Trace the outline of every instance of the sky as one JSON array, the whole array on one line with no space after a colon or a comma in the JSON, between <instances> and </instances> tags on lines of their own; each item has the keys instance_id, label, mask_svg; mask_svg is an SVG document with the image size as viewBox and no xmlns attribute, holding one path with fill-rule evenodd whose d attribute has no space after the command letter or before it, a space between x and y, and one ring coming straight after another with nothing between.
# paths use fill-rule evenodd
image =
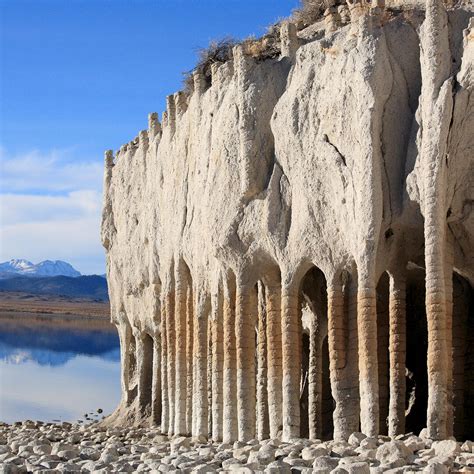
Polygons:
<instances>
[{"instance_id":1,"label":"sky","mask_svg":"<svg viewBox=\"0 0 474 474\"><path fill-rule=\"evenodd\" d=\"M99 239L102 198L103 152L107 149L117 149L147 127L147 113L165 110L165 97L181 88L183 72L191 70L196 60L196 52L212 40L226 37L243 38L264 33L266 26L289 14L299 4L298 0L0 0L0 262L14 258L25 258L35 263L47 259L67 261L84 274L105 273L104 253Z\"/></svg>"}]
</instances>

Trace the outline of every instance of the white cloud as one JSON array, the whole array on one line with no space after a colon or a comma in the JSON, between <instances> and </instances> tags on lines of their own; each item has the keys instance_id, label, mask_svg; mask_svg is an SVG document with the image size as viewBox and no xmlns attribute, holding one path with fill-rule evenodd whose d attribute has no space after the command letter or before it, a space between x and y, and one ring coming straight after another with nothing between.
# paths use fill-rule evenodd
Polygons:
<instances>
[{"instance_id":1,"label":"white cloud","mask_svg":"<svg viewBox=\"0 0 474 474\"><path fill-rule=\"evenodd\" d=\"M103 251L100 241L99 233L100 219L86 216L74 219L50 220L39 222L24 222L6 226L2 228L1 260L7 260L13 257L26 258L34 262L49 259L58 259L67 261L84 273L103 273Z\"/></svg>"},{"instance_id":2,"label":"white cloud","mask_svg":"<svg viewBox=\"0 0 474 474\"><path fill-rule=\"evenodd\" d=\"M45 154L34 151L21 156L9 157L0 149L0 156L2 163L0 206L1 237L0 254L0 261L16 258L24 258L36 262L46 259L61 259L69 262L83 273L104 273L104 254L100 241L100 221L102 202L102 164L76 161L71 164L69 152L65 152L64 157L57 151Z\"/></svg>"},{"instance_id":3,"label":"white cloud","mask_svg":"<svg viewBox=\"0 0 474 474\"><path fill-rule=\"evenodd\" d=\"M102 196L100 192L93 190L77 190L64 195L11 194L1 194L2 203L1 218L2 226L6 226L23 223L55 221L74 218L93 217L99 217L101 209Z\"/></svg>"},{"instance_id":4,"label":"white cloud","mask_svg":"<svg viewBox=\"0 0 474 474\"><path fill-rule=\"evenodd\" d=\"M11 192L43 193L52 192L64 192L82 189L102 189L103 164L98 161L76 159L72 150L55 150L45 153L35 150L19 155L9 155L4 149L0 148L1 176L1 185L2 193Z\"/></svg>"}]
</instances>

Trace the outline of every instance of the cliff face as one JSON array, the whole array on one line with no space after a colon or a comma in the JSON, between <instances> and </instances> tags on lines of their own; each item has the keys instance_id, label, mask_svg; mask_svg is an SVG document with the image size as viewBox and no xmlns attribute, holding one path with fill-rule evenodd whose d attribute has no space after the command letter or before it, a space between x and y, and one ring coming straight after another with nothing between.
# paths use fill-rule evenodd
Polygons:
<instances>
[{"instance_id":1,"label":"cliff face","mask_svg":"<svg viewBox=\"0 0 474 474\"><path fill-rule=\"evenodd\" d=\"M437 0L427 0L426 10L387 15L379 8L350 3L351 22L341 26L338 15L329 11L325 29L298 33L292 24L282 26L282 57L261 61L245 55L241 46L235 47L232 61L214 66L211 87L196 73L192 95L171 95L161 125L152 113L148 128L113 156L106 154L102 235L107 254L112 319L118 325L122 346L122 403L111 421L142 420L150 416L168 433L211 435L216 439L252 439L256 434L287 437L321 434L321 370L310 371L309 407L302 402L305 349L300 337L307 332L311 340L309 360L321 368L319 352L328 336L330 388L336 407L332 416L335 437L345 437L358 430L359 412L364 434L383 432L387 415L391 434L405 430L405 357L395 358L406 351L404 289L412 271L426 271L426 295L428 399L426 424L431 438L442 438L452 434L454 413L462 408L452 392L453 328L453 273L470 288L474 283L474 81L473 77L474 37L473 11L466 7L448 10ZM386 339L383 343L379 282L385 272L388 278ZM323 285L324 298L312 296L305 286L309 274ZM380 348L391 342L384 373ZM383 379L390 380L390 393L384 394ZM310 310L309 323L300 315Z\"/></svg>"}]
</instances>

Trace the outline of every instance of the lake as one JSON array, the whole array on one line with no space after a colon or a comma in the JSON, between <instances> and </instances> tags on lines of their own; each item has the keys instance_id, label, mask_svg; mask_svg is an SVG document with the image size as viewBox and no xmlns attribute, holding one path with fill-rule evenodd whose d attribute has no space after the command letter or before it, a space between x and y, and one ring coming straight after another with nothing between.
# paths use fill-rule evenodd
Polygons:
<instances>
[{"instance_id":1,"label":"lake","mask_svg":"<svg viewBox=\"0 0 474 474\"><path fill-rule=\"evenodd\" d=\"M74 316L33 316L22 313L0 314L0 421L10 423L27 419L47 421L85 421L85 414L90 419L96 420L112 412L118 404L120 397L120 357L119 340L115 327L106 321L95 318L82 318Z\"/></svg>"}]
</instances>

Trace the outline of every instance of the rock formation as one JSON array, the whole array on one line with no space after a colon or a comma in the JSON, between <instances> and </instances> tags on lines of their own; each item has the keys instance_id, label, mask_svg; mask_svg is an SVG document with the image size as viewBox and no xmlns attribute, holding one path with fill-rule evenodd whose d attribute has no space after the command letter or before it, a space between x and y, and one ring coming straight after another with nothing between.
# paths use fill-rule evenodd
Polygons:
<instances>
[{"instance_id":1,"label":"rock formation","mask_svg":"<svg viewBox=\"0 0 474 474\"><path fill-rule=\"evenodd\" d=\"M120 334L122 365L122 401L107 423L158 424L164 433L232 441L282 437L285 441L300 437L346 439L354 432L394 435L427 427L427 438L473 437L474 413L474 211L474 25L472 4L447 7L439 0L427 0L425 7L386 9L382 1L369 5L359 0L350 0L347 8L330 7L321 22L300 31L291 22L281 25L280 57L261 59L249 56L241 45L234 47L232 61L213 65L211 85L196 71L193 92L170 95L161 122L151 113L148 128L114 154L106 151L102 237L106 249L112 318Z\"/></svg>"}]
</instances>

